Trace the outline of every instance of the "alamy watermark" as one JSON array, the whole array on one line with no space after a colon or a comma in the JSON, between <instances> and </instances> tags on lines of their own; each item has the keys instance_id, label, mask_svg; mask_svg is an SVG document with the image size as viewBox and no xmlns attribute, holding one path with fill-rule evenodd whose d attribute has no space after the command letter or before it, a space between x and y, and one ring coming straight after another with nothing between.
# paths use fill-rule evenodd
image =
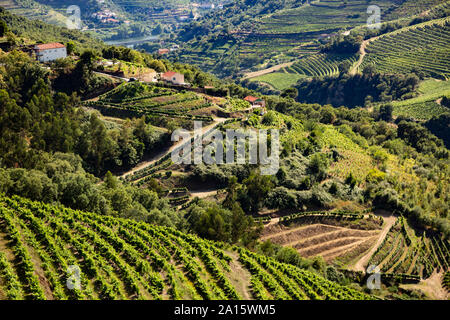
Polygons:
<instances>
[{"instance_id":1,"label":"alamy watermark","mask_svg":"<svg viewBox=\"0 0 450 320\"><path fill-rule=\"evenodd\" d=\"M370 275L367 280L366 284L368 289L371 290L380 290L381 288L381 273L379 267L374 265L370 265L367 269L367 274L371 274Z\"/></svg>"},{"instance_id":2,"label":"alamy watermark","mask_svg":"<svg viewBox=\"0 0 450 320\"><path fill-rule=\"evenodd\" d=\"M280 134L278 130L241 130L227 129L225 135L220 130L214 129L209 132L203 133L202 121L194 121L194 137L192 138L189 131L182 129L175 130L172 135L172 142L179 142L179 146L174 149L171 155L172 161L176 164L205 164L209 165L214 164L249 164L260 165L261 175L274 175L278 172L279 166Z\"/></svg>"},{"instance_id":3,"label":"alamy watermark","mask_svg":"<svg viewBox=\"0 0 450 320\"><path fill-rule=\"evenodd\" d=\"M66 21L66 27L69 29L81 29L82 25L81 16L81 10L79 6L75 5L72 5L67 8L66 12L69 16Z\"/></svg>"},{"instance_id":4,"label":"alamy watermark","mask_svg":"<svg viewBox=\"0 0 450 320\"><path fill-rule=\"evenodd\" d=\"M370 5L367 10L367 14L371 15L368 18L367 23L367 27L373 30L382 28L381 27L381 9L379 6L375 5Z\"/></svg>"},{"instance_id":5,"label":"alamy watermark","mask_svg":"<svg viewBox=\"0 0 450 320\"><path fill-rule=\"evenodd\" d=\"M68 277L66 281L66 285L69 290L81 290L81 270L79 266L75 265L72 265L68 266L67 271Z\"/></svg>"}]
</instances>

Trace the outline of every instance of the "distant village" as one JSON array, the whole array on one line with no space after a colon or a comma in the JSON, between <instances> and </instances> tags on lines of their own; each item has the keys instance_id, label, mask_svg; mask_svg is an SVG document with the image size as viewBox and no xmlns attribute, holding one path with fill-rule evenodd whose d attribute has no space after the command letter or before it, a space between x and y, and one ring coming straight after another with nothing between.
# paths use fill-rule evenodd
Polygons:
<instances>
[{"instance_id":1,"label":"distant village","mask_svg":"<svg viewBox=\"0 0 450 320\"><path fill-rule=\"evenodd\" d=\"M179 22L186 22L190 20L196 19L200 16L199 12L223 8L224 3L215 4L213 3L206 2L202 3L193 3L187 6L180 6L175 8L162 10L151 8L146 9L148 15L151 20L163 22L166 19L173 19ZM92 14L91 17L98 23L107 25L122 24L120 23L128 24L131 22L127 20L122 20L119 14L106 7L101 10ZM101 4L105 2L101 0L97 2Z\"/></svg>"}]
</instances>

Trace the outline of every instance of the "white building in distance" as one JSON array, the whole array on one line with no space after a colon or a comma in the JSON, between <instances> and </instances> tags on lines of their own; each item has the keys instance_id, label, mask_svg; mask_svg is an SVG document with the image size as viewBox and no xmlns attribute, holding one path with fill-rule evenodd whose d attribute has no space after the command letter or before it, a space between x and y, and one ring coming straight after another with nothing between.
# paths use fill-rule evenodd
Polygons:
<instances>
[{"instance_id":1,"label":"white building in distance","mask_svg":"<svg viewBox=\"0 0 450 320\"><path fill-rule=\"evenodd\" d=\"M34 49L35 50L38 61L43 62L47 62L57 60L55 59L66 58L67 56L67 52L66 48L63 44L59 43L49 43L45 44L40 44L35 46Z\"/></svg>"}]
</instances>

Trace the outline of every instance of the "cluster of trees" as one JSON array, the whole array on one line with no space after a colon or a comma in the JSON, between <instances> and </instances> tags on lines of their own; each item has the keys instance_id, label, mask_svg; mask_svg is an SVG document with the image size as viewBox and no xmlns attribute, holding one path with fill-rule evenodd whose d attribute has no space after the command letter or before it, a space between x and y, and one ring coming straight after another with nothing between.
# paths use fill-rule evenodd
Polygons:
<instances>
[{"instance_id":1,"label":"cluster of trees","mask_svg":"<svg viewBox=\"0 0 450 320\"><path fill-rule=\"evenodd\" d=\"M450 130L449 126L450 120L450 115L448 112L437 117L434 117L428 121L425 125L428 130L434 134L434 135L443 140L447 148L450 149Z\"/></svg>"},{"instance_id":2,"label":"cluster of trees","mask_svg":"<svg viewBox=\"0 0 450 320\"><path fill-rule=\"evenodd\" d=\"M80 58L76 64L71 58L69 58L56 60L53 64L54 75L52 77L52 85L53 89L59 92L63 92L69 95L75 93L86 98L97 95L105 91L112 89L114 85L110 79L96 75L93 71L98 58L94 51L88 50L80 54Z\"/></svg>"},{"instance_id":3,"label":"cluster of trees","mask_svg":"<svg viewBox=\"0 0 450 320\"><path fill-rule=\"evenodd\" d=\"M350 54L348 55L356 54L359 50L363 40L364 39L360 36L348 35L350 36L345 36L333 37L331 41L326 44L322 46L321 51L325 53L340 54Z\"/></svg>"},{"instance_id":4,"label":"cluster of trees","mask_svg":"<svg viewBox=\"0 0 450 320\"><path fill-rule=\"evenodd\" d=\"M161 134L155 131L151 126L147 125L144 118L125 122L120 128L107 129L104 122L99 119L95 113L89 114L78 108L79 100L75 94L69 95L62 92L55 92L51 82L49 72L40 66L27 55L20 52L15 51L0 56L0 107L0 136L1 142L0 146L2 165L27 167L36 151L76 153L84 160L86 170L99 175L105 174L108 170L115 171L133 166L141 159L144 154L164 145L169 138L166 134ZM73 75L79 72L83 73L90 68L85 65L90 63L89 54L84 53L71 75L75 78L72 83L63 83L76 88L77 81L84 82L83 77L79 79ZM56 85L62 84L55 80Z\"/></svg>"},{"instance_id":5,"label":"cluster of trees","mask_svg":"<svg viewBox=\"0 0 450 320\"><path fill-rule=\"evenodd\" d=\"M191 205L187 211L185 216L190 229L200 236L207 239L231 243L239 243L246 246L252 246L257 240L263 226L257 226L252 217L246 215L238 203L234 203L229 206L222 206L214 202L198 201L198 203Z\"/></svg>"},{"instance_id":6,"label":"cluster of trees","mask_svg":"<svg viewBox=\"0 0 450 320\"><path fill-rule=\"evenodd\" d=\"M166 199L160 199L156 191L151 189L143 189L123 184L109 172L106 176L104 184L98 184L99 180L84 170L81 158L73 154L61 153L52 154L40 152L39 157L35 157L32 169L20 168L10 168L6 169L0 168L0 192L9 195L19 195L33 200L51 203L57 202L74 209L87 211L105 215L112 215L127 218L131 218L141 221L178 228L184 230L186 226L182 214L173 210Z\"/></svg>"},{"instance_id":7,"label":"cluster of trees","mask_svg":"<svg viewBox=\"0 0 450 320\"><path fill-rule=\"evenodd\" d=\"M349 107L366 106L373 102L389 102L393 100L397 100L411 98L417 89L419 84L419 78L415 75L385 75L367 72L361 75L359 74L354 75L342 74L338 77L327 77L323 79L302 80L295 86L298 91L297 101L307 103L318 103L323 105L330 104L335 107L344 106Z\"/></svg>"}]
</instances>

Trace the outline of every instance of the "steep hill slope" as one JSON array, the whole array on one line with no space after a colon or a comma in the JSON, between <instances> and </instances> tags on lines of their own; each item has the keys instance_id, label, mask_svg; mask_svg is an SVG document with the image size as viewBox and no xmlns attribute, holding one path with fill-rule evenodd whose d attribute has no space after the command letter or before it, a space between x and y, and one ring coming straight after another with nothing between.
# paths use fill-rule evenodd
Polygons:
<instances>
[{"instance_id":1,"label":"steep hill slope","mask_svg":"<svg viewBox=\"0 0 450 320\"><path fill-rule=\"evenodd\" d=\"M365 49L367 53L361 66L361 69L368 65L372 65L379 71L389 73L406 73L414 71L423 73L425 76L429 76L446 80L450 75L450 49L449 45L450 27L450 17L431 21L405 28L380 36L375 40L370 42Z\"/></svg>"},{"instance_id":2,"label":"steep hill slope","mask_svg":"<svg viewBox=\"0 0 450 320\"><path fill-rule=\"evenodd\" d=\"M244 249L207 241L174 230L128 220L101 216L30 201L19 197L10 198L0 197L0 297L11 299L208 299L238 299L242 298L269 299L371 299L368 295L334 283L307 271L263 257Z\"/></svg>"},{"instance_id":3,"label":"steep hill slope","mask_svg":"<svg viewBox=\"0 0 450 320\"><path fill-rule=\"evenodd\" d=\"M320 45L333 34L359 26L365 26L369 18L368 7L373 4L380 8L383 23L398 18L399 14L404 18L421 12L426 8L444 2L443 0L433 1L381 1L362 1L358 0L344 1L339 0L317 1L288 1L281 3L275 1L259 0L232 4L219 11L193 23L179 32L178 40L183 42L183 50L180 57L186 61L198 64L207 70L224 76L238 73L245 70L262 69L278 64L296 60L305 56L316 53Z\"/></svg>"},{"instance_id":4,"label":"steep hill slope","mask_svg":"<svg viewBox=\"0 0 450 320\"><path fill-rule=\"evenodd\" d=\"M81 48L99 49L105 46L104 43L92 37L88 34L77 30L70 30L64 27L56 26L37 20L31 20L9 12L10 11L5 10L0 7L0 19L6 22L9 30L20 37L35 41L48 42L58 41L59 42L66 42L73 41Z\"/></svg>"}]
</instances>

